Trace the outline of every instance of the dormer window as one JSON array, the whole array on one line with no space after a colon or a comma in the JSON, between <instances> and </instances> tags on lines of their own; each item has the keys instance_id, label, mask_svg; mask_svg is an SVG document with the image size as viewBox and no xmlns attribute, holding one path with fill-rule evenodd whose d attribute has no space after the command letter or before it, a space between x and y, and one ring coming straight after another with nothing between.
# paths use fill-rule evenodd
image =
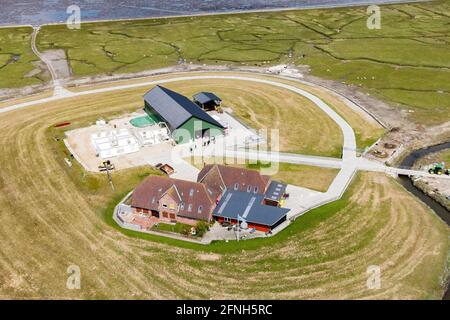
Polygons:
<instances>
[{"instance_id":1,"label":"dormer window","mask_svg":"<svg viewBox=\"0 0 450 320\"><path fill-rule=\"evenodd\" d=\"M256 185L254 188L254 193L258 193L259 189Z\"/></svg>"},{"instance_id":2,"label":"dormer window","mask_svg":"<svg viewBox=\"0 0 450 320\"><path fill-rule=\"evenodd\" d=\"M237 183L235 183L234 188L234 190L237 190L235 191L239 190L239 184Z\"/></svg>"},{"instance_id":3,"label":"dormer window","mask_svg":"<svg viewBox=\"0 0 450 320\"><path fill-rule=\"evenodd\" d=\"M189 197L190 196L191 198L194 194L194 189L190 189Z\"/></svg>"},{"instance_id":4,"label":"dormer window","mask_svg":"<svg viewBox=\"0 0 450 320\"><path fill-rule=\"evenodd\" d=\"M188 212L191 212L192 210L192 204L189 204L188 207Z\"/></svg>"},{"instance_id":5,"label":"dormer window","mask_svg":"<svg viewBox=\"0 0 450 320\"><path fill-rule=\"evenodd\" d=\"M184 210L184 203L180 203L180 210Z\"/></svg>"},{"instance_id":6,"label":"dormer window","mask_svg":"<svg viewBox=\"0 0 450 320\"><path fill-rule=\"evenodd\" d=\"M252 187L249 185L247 187L247 192L251 192Z\"/></svg>"},{"instance_id":7,"label":"dormer window","mask_svg":"<svg viewBox=\"0 0 450 320\"><path fill-rule=\"evenodd\" d=\"M203 207L201 204L198 208L198 212L199 214L202 213Z\"/></svg>"}]
</instances>

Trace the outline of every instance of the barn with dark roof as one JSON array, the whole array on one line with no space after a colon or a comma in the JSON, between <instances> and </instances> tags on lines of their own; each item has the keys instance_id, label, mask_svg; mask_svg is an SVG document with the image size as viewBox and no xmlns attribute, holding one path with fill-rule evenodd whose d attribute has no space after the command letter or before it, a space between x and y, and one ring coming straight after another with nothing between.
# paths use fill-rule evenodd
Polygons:
<instances>
[{"instance_id":1,"label":"barn with dark roof","mask_svg":"<svg viewBox=\"0 0 450 320\"><path fill-rule=\"evenodd\" d=\"M186 143L193 140L204 137L211 137L223 134L224 127L195 103L188 98L178 93L161 86L156 86L144 95L145 109L146 113L153 117L157 117L166 123L172 134L173 139L178 143Z\"/></svg>"}]
</instances>

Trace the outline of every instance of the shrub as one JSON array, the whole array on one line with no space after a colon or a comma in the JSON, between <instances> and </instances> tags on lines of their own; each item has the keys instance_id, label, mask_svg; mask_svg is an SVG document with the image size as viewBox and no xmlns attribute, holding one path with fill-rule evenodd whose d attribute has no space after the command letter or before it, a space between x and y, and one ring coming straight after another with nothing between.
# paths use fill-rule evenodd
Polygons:
<instances>
[{"instance_id":1,"label":"shrub","mask_svg":"<svg viewBox=\"0 0 450 320\"><path fill-rule=\"evenodd\" d=\"M189 236L191 232L191 228L193 228L189 225L182 225L180 232L180 233L184 235Z\"/></svg>"},{"instance_id":2,"label":"shrub","mask_svg":"<svg viewBox=\"0 0 450 320\"><path fill-rule=\"evenodd\" d=\"M209 229L209 224L207 222L203 221L198 221L196 225L196 235L200 237L204 235Z\"/></svg>"}]
</instances>

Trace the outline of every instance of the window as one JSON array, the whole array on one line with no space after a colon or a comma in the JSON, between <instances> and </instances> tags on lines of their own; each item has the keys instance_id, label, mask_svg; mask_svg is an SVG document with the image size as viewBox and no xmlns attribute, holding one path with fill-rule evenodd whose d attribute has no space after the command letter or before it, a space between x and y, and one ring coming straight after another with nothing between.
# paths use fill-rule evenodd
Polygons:
<instances>
[{"instance_id":1,"label":"window","mask_svg":"<svg viewBox=\"0 0 450 320\"><path fill-rule=\"evenodd\" d=\"M202 213L203 207L201 204L198 208L198 212L199 214Z\"/></svg>"},{"instance_id":2,"label":"window","mask_svg":"<svg viewBox=\"0 0 450 320\"><path fill-rule=\"evenodd\" d=\"M191 212L192 210L192 204L189 204L188 207L188 212Z\"/></svg>"},{"instance_id":3,"label":"window","mask_svg":"<svg viewBox=\"0 0 450 320\"><path fill-rule=\"evenodd\" d=\"M163 208L167 208L168 207L167 204L163 204L162 206Z\"/></svg>"},{"instance_id":4,"label":"window","mask_svg":"<svg viewBox=\"0 0 450 320\"><path fill-rule=\"evenodd\" d=\"M256 186L254 188L254 193L258 193L259 188Z\"/></svg>"},{"instance_id":5,"label":"window","mask_svg":"<svg viewBox=\"0 0 450 320\"><path fill-rule=\"evenodd\" d=\"M234 188L234 190L239 190L239 184L237 183L235 183Z\"/></svg>"}]
</instances>

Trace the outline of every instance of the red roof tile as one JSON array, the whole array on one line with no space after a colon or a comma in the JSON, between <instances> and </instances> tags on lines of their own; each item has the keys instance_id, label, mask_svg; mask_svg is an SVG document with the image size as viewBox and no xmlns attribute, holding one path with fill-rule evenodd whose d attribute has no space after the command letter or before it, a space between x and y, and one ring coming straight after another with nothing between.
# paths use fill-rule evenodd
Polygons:
<instances>
[{"instance_id":1,"label":"red roof tile","mask_svg":"<svg viewBox=\"0 0 450 320\"><path fill-rule=\"evenodd\" d=\"M131 206L133 207L151 210L158 210L158 201L168 190L172 195L176 194L180 195L172 198L179 204L183 204L178 213L178 215L193 219L210 220L212 209L215 204L210 194L204 184L181 180L160 176L150 176L135 189L132 197Z\"/></svg>"},{"instance_id":2,"label":"red roof tile","mask_svg":"<svg viewBox=\"0 0 450 320\"><path fill-rule=\"evenodd\" d=\"M246 192L249 185L253 193L256 186L257 188L257 193L262 194L266 191L270 181L270 177L261 175L258 171L254 170L229 166L219 165L206 165L199 173L197 181L204 183L215 192L219 192L217 185L224 185L227 189L234 190L237 183L239 191L243 191ZM219 171L219 175L212 175L213 170L217 169Z\"/></svg>"}]
</instances>

